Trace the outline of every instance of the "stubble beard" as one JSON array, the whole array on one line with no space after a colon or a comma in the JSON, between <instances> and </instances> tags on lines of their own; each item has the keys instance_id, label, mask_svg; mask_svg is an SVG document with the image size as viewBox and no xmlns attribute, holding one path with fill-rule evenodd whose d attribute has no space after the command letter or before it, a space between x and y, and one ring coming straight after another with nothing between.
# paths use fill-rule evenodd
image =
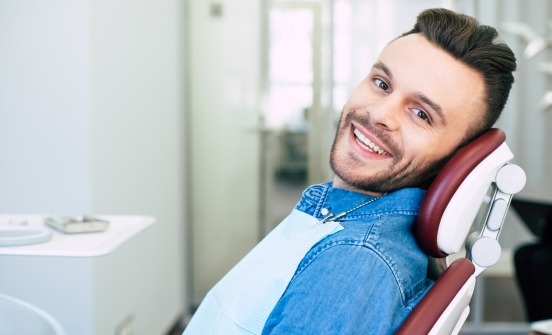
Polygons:
<instances>
[{"instance_id":1,"label":"stubble beard","mask_svg":"<svg viewBox=\"0 0 552 335\"><path fill-rule=\"evenodd\" d=\"M351 122L355 115L355 112L351 112L340 119L330 154L330 166L336 176L349 185L356 189L367 192L384 193L388 193L403 188L415 187L426 188L427 186L444 164L448 161L449 157L438 160L433 160L427 161L422 164L415 165L410 162L401 167L402 156L402 152L399 148L384 131L376 128L372 125L368 117L361 120L356 120L357 123L361 124L375 134L378 138L386 143L393 150L393 157L388 167L369 175L363 175L355 170L354 164L348 164L359 160L350 153L347 153L348 157L340 157L339 146L340 143L348 140ZM349 159L349 163L341 160Z\"/></svg>"}]
</instances>

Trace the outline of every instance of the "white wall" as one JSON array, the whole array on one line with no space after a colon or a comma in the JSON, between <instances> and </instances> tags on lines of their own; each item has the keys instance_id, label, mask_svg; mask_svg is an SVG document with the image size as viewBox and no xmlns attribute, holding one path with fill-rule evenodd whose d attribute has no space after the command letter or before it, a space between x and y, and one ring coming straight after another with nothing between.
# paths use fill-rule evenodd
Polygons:
<instances>
[{"instance_id":1,"label":"white wall","mask_svg":"<svg viewBox=\"0 0 552 335\"><path fill-rule=\"evenodd\" d=\"M91 210L90 159L90 79L90 17L86 2L61 1L1 1L0 6L0 212L87 212Z\"/></svg>"},{"instance_id":2,"label":"white wall","mask_svg":"<svg viewBox=\"0 0 552 335\"><path fill-rule=\"evenodd\" d=\"M83 1L62 0L34 1L2 0L0 8L0 211L6 213L63 213L142 214L155 216L158 220L154 228L156 238L151 241L159 257L158 268L149 270L158 282L157 301L150 302L159 306L159 315L152 315L152 323L172 323L177 314L184 311L185 296L184 157L184 10L182 2L177 0L155 1L151 0Z\"/></svg>"},{"instance_id":3,"label":"white wall","mask_svg":"<svg viewBox=\"0 0 552 335\"><path fill-rule=\"evenodd\" d=\"M222 11L220 16L212 15L209 1L188 1L189 25L188 31L189 55L188 61L189 77L189 132L190 196L191 224L193 301L197 304L212 286L259 241L259 152L259 109L258 105L261 53L261 0L243 0L239 1L220 1Z\"/></svg>"}]
</instances>

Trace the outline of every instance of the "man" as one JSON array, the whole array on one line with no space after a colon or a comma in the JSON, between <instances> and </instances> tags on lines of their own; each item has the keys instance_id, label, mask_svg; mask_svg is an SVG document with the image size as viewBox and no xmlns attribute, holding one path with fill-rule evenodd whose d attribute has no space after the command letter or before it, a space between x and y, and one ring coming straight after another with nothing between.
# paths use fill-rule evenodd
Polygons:
<instances>
[{"instance_id":1,"label":"man","mask_svg":"<svg viewBox=\"0 0 552 335\"><path fill-rule=\"evenodd\" d=\"M335 175L333 182L307 188L293 213L235 267L207 296L185 332L191 334L393 334L431 286L432 281L426 278L427 257L418 247L411 231L425 188L443 165L457 150L493 125L504 107L513 81L512 73L516 66L514 54L507 46L496 42L496 29L480 25L472 18L442 8L421 12L413 29L394 40L385 47L366 78L352 94L344 107L331 153L330 162Z\"/></svg>"}]
</instances>

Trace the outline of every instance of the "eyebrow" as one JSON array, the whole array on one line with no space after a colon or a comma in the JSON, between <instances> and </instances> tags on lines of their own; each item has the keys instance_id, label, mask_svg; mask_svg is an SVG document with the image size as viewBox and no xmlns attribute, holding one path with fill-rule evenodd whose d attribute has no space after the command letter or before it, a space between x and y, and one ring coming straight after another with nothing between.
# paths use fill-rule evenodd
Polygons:
<instances>
[{"instance_id":1,"label":"eyebrow","mask_svg":"<svg viewBox=\"0 0 552 335\"><path fill-rule=\"evenodd\" d=\"M385 64L380 61L378 61L373 65L373 69L374 68L378 69L382 71L391 79L393 79L393 76L390 70Z\"/></svg>"},{"instance_id":2,"label":"eyebrow","mask_svg":"<svg viewBox=\"0 0 552 335\"><path fill-rule=\"evenodd\" d=\"M435 112L441 120L441 122L445 125L447 124L445 116L440 105L436 103L430 99L425 95L423 93L417 92L414 95L415 97L431 107Z\"/></svg>"},{"instance_id":3,"label":"eyebrow","mask_svg":"<svg viewBox=\"0 0 552 335\"><path fill-rule=\"evenodd\" d=\"M441 120L441 121L446 126L446 119L442 109L440 105L428 97L424 94L420 92L415 92L414 95L415 97L432 108ZM385 64L378 60L372 67L383 71L392 81L393 75L391 71Z\"/></svg>"}]
</instances>

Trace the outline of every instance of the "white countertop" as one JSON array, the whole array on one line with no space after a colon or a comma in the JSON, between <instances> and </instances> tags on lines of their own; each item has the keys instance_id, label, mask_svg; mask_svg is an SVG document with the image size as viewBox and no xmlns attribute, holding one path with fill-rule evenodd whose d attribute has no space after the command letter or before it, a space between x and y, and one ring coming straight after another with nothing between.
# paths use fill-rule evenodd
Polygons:
<instances>
[{"instance_id":1,"label":"white countertop","mask_svg":"<svg viewBox=\"0 0 552 335\"><path fill-rule=\"evenodd\" d=\"M28 226L35 226L45 227L53 232L50 240L45 242L29 245L0 247L0 255L55 256L81 257L100 256L109 254L122 244L154 223L155 218L147 216L120 216L98 215L97 217L110 221L107 231L90 233L66 234L44 225L43 221L46 215L0 215L0 227L8 225L14 221L26 221Z\"/></svg>"}]
</instances>

